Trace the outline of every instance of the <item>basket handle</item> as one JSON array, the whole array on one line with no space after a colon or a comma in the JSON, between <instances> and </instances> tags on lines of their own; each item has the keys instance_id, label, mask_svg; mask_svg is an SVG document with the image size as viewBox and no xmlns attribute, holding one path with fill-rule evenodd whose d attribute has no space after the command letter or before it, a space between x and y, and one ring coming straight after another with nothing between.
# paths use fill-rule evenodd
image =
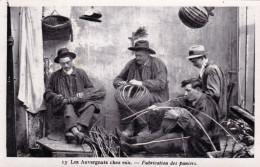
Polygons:
<instances>
[{"instance_id":1,"label":"basket handle","mask_svg":"<svg viewBox=\"0 0 260 167\"><path fill-rule=\"evenodd\" d=\"M55 8L52 13L49 15L53 15L55 11L57 14L58 15L60 15L56 10Z\"/></svg>"}]
</instances>

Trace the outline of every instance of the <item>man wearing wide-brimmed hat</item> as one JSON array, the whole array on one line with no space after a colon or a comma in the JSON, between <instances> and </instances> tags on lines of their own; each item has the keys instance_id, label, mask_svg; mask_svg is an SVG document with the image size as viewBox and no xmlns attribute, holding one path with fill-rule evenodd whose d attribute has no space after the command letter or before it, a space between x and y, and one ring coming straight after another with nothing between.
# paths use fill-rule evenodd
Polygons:
<instances>
[{"instance_id":1,"label":"man wearing wide-brimmed hat","mask_svg":"<svg viewBox=\"0 0 260 167\"><path fill-rule=\"evenodd\" d=\"M168 100L169 96L167 76L167 69L165 65L159 58L150 56L150 54L156 54L156 52L149 47L149 42L146 40L140 40L136 42L134 47L129 47L128 49L135 52L135 58L128 62L120 73L114 80L113 84L115 88L119 87L121 85L128 84L136 86L144 86L149 90L151 95L150 100L150 105L157 102L163 102ZM148 134L149 132L148 126L138 119L138 126L141 130L138 135ZM133 136L133 126L131 122L123 133L127 136ZM131 113L124 113L121 109L121 115L125 114L127 115ZM148 122L147 118L142 117ZM153 122L157 122L154 119ZM141 110L140 108L137 110Z\"/></svg>"},{"instance_id":2,"label":"man wearing wide-brimmed hat","mask_svg":"<svg viewBox=\"0 0 260 167\"><path fill-rule=\"evenodd\" d=\"M63 115L63 119L65 124L66 138L68 143L76 141L81 143L87 132L93 116L93 113L99 113L99 109L98 105L94 102L90 101L86 102L80 102L76 100L82 98L84 94L84 90L90 88L94 88L88 76L84 70L77 68L73 66L73 59L75 59L76 55L75 53L71 52L66 48L60 48L57 55L53 62L60 64L61 69L53 73L50 79L49 84L45 93L44 96L45 101L52 107L52 112L57 115Z\"/></svg>"},{"instance_id":3,"label":"man wearing wide-brimmed hat","mask_svg":"<svg viewBox=\"0 0 260 167\"><path fill-rule=\"evenodd\" d=\"M220 109L219 118L220 122L224 121L226 119L227 113L227 95L226 97L227 91L227 87L225 74L223 72L213 61L209 61L207 57L208 52L207 54L203 45L194 45L189 48L189 56L186 58L191 61L195 67L196 67L200 70L199 74L199 78L201 78L204 92L212 97L218 105Z\"/></svg>"}]
</instances>

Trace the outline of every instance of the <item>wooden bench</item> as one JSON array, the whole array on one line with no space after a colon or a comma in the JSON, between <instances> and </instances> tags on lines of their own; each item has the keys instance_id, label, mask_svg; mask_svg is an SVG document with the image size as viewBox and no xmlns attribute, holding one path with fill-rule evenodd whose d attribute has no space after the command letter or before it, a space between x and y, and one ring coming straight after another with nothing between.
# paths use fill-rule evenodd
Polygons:
<instances>
[{"instance_id":1,"label":"wooden bench","mask_svg":"<svg viewBox=\"0 0 260 167\"><path fill-rule=\"evenodd\" d=\"M49 157L93 157L93 153L91 152L85 152L81 146L82 145L76 144L69 144L63 139L59 141L57 141L51 140L46 137L35 142L37 143L41 146L44 153L44 156Z\"/></svg>"}]
</instances>

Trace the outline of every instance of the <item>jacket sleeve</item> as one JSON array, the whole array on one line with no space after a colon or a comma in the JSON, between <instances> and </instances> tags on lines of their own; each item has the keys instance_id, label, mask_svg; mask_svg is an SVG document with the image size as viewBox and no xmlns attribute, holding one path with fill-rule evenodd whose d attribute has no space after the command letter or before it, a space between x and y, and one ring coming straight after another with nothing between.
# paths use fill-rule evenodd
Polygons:
<instances>
[{"instance_id":1,"label":"jacket sleeve","mask_svg":"<svg viewBox=\"0 0 260 167\"><path fill-rule=\"evenodd\" d=\"M50 79L45 93L44 94L44 100L49 104L53 106L60 104L61 104L62 100L63 100L63 96L58 94L59 93L55 93L54 90L54 83L55 73L53 74L52 75Z\"/></svg>"},{"instance_id":2,"label":"jacket sleeve","mask_svg":"<svg viewBox=\"0 0 260 167\"><path fill-rule=\"evenodd\" d=\"M128 72L129 74L129 69L133 61L129 61L131 62L128 62L118 76L114 79L113 84L114 88L116 88L120 85L118 85L120 81L126 81L127 80Z\"/></svg>"},{"instance_id":3,"label":"jacket sleeve","mask_svg":"<svg viewBox=\"0 0 260 167\"><path fill-rule=\"evenodd\" d=\"M165 87L167 83L167 69L163 62L159 60L157 60L154 64L153 70L155 71L155 78L151 79L144 80L143 82L143 86L145 86L148 90L153 91L157 91L165 89Z\"/></svg>"},{"instance_id":4,"label":"jacket sleeve","mask_svg":"<svg viewBox=\"0 0 260 167\"><path fill-rule=\"evenodd\" d=\"M212 68L207 72L206 88L205 93L212 97L214 99L219 99L220 95L220 89L221 89L220 87L221 85L219 76L216 69Z\"/></svg>"},{"instance_id":5,"label":"jacket sleeve","mask_svg":"<svg viewBox=\"0 0 260 167\"><path fill-rule=\"evenodd\" d=\"M88 76L84 70L81 70L80 75L82 78L83 83L84 85L84 89L93 88L94 88L94 87L91 81Z\"/></svg>"}]
</instances>

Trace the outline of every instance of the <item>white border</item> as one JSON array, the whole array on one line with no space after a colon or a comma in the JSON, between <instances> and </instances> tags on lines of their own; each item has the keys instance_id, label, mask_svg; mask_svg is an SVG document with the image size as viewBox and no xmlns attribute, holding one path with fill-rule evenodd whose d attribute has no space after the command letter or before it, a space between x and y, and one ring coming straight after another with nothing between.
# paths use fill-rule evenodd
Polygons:
<instances>
[{"instance_id":1,"label":"white border","mask_svg":"<svg viewBox=\"0 0 260 167\"><path fill-rule=\"evenodd\" d=\"M258 119L259 115L258 109L260 108L259 103L255 103L255 114L256 118L255 131L255 158L251 159L208 159L202 158L194 159L180 158L182 159L174 158L99 158L25 158L7 158L6 155L6 87L6 38L6 17L7 13L6 8L6 1L0 0L0 33L1 41L0 48L1 52L0 59L0 97L1 97L0 104L0 135L1 139L0 146L0 167L27 166L25 167L34 166L75 166L138 166L134 164L134 162L151 161L160 161L169 162L174 161L179 162L184 161L189 162L196 162L198 165L184 165L187 166L224 166L249 167L260 166L259 154L260 152L259 147L260 143L259 138L260 132ZM9 0L10 6L34 6L38 5L47 6L56 6L61 4L64 6L81 6L81 5L86 6L183 6L187 5L192 6L216 6L220 7L225 6L252 6L256 7L256 33L255 37L256 43L255 63L256 61L255 72L255 102L259 102L260 87L258 86L259 78L257 75L260 70L259 61L260 63L259 53L260 35L259 31L260 25L260 1L221 1L217 0L209 1L192 1L184 0L180 1L166 0L162 1L154 0L133 0L129 1L117 0L73 0ZM88 165L84 164L74 165L63 165L61 161L72 161L70 160L99 161L106 161L110 162L115 161L120 161L121 165ZM132 165L122 165L122 161L127 161L132 163ZM155 166L153 165L139 165L142 166ZM180 166L179 165L167 165L170 166Z\"/></svg>"}]
</instances>

